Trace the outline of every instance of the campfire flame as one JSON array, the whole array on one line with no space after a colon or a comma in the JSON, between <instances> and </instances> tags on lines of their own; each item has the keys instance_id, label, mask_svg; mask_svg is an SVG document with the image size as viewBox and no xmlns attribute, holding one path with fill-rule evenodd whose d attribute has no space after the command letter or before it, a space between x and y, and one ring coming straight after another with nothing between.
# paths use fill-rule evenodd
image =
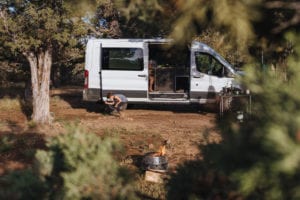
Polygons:
<instances>
[{"instance_id":1,"label":"campfire flame","mask_svg":"<svg viewBox=\"0 0 300 200\"><path fill-rule=\"evenodd\" d=\"M159 152L156 152L155 156L164 156L166 153L166 145L163 145L162 147L161 145L158 151Z\"/></svg>"}]
</instances>

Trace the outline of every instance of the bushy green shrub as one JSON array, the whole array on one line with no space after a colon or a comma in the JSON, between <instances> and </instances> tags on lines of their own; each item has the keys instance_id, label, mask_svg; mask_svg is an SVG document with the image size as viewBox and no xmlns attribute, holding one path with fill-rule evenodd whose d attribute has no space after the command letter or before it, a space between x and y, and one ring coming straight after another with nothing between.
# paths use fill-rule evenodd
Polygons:
<instances>
[{"instance_id":1,"label":"bushy green shrub","mask_svg":"<svg viewBox=\"0 0 300 200\"><path fill-rule=\"evenodd\" d=\"M45 184L38 178L39 177L30 170L25 170L21 171L15 171L1 177L0 180L0 199L24 200L30 199L35 200L39 199L43 199L45 198L47 189Z\"/></svg>"},{"instance_id":2,"label":"bushy green shrub","mask_svg":"<svg viewBox=\"0 0 300 200\"><path fill-rule=\"evenodd\" d=\"M281 79L277 77L270 71L260 71L252 67L247 70L247 75L244 80L247 85L254 94L254 100L252 116L252 120L243 126L237 126L232 123L222 127L227 129L227 147L232 146L233 148L223 149L224 156L230 156L229 152L234 150L237 151L242 155L234 154L234 158L235 168L231 167L226 167L233 180L237 181L240 190L245 196L264 199L299 199L300 195L299 191L300 163L300 95L299 91L300 77L299 65L300 61L300 44L299 35L290 34L287 39L294 44L294 54L288 58L287 79ZM226 161L223 157L223 163Z\"/></svg>"},{"instance_id":3,"label":"bushy green shrub","mask_svg":"<svg viewBox=\"0 0 300 200\"><path fill-rule=\"evenodd\" d=\"M101 137L91 133L87 133L75 126L69 126L66 133L48 139L46 150L37 150L32 168L25 170L11 172L0 178L0 199L73 199L99 199L103 200L118 199L136 199L132 176L126 168L121 167L114 156L122 153L122 149L119 143L116 139L110 138L101 139Z\"/></svg>"},{"instance_id":4,"label":"bushy green shrub","mask_svg":"<svg viewBox=\"0 0 300 200\"><path fill-rule=\"evenodd\" d=\"M130 183L130 176L127 170L120 167L118 163L113 157L114 152L120 149L119 143L114 139L108 138L103 140L97 135L85 132L73 126L70 126L67 134L63 134L50 140L48 144L49 151L41 150L37 152L36 157L35 169L40 174L40 178L46 182L51 192L50 197L56 199L134 199L135 197L133 186Z\"/></svg>"},{"instance_id":5,"label":"bushy green shrub","mask_svg":"<svg viewBox=\"0 0 300 200\"><path fill-rule=\"evenodd\" d=\"M192 161L181 166L177 169L177 173L173 175L168 185L169 189L168 194L168 199L181 199L184 197L191 197L191 199L213 199L217 197L223 199L233 199L239 197L246 199L270 199L274 200L289 199L300 199L300 187L299 183L300 173L300 95L299 91L300 79L300 72L299 67L300 59L300 41L298 36L291 34L288 39L295 44L294 51L294 55L289 58L287 72L288 76L288 80L276 78L272 72L259 70L253 67L249 67L243 81L248 87L252 93L253 97L253 106L251 118L243 124L229 118L225 117L218 121L218 126L222 132L223 140L220 144L213 144L199 147L203 155L203 160ZM212 169L214 172L211 177L207 175ZM210 177L211 181L207 182L206 177Z\"/></svg>"}]
</instances>

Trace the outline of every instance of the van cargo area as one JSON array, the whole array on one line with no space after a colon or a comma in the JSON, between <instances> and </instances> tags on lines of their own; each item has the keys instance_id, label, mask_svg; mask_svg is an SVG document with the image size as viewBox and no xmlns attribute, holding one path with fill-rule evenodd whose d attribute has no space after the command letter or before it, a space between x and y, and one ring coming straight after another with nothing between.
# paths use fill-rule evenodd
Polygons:
<instances>
[{"instance_id":1,"label":"van cargo area","mask_svg":"<svg viewBox=\"0 0 300 200\"><path fill-rule=\"evenodd\" d=\"M154 72L154 91L149 93L149 98L170 98L183 100L188 98L189 84L189 50L187 47L173 46L167 43L150 43L148 47L149 49L149 61L155 63L153 70Z\"/></svg>"}]
</instances>

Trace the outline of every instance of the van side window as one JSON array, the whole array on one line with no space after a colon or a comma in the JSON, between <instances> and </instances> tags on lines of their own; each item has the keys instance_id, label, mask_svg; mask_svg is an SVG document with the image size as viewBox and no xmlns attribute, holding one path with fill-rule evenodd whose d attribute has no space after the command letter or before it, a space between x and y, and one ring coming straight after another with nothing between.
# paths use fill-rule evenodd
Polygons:
<instances>
[{"instance_id":1,"label":"van side window","mask_svg":"<svg viewBox=\"0 0 300 200\"><path fill-rule=\"evenodd\" d=\"M217 60L211 55L203 53L197 52L195 52L196 64L197 70L202 73L203 73L220 77L223 77L225 72L225 67Z\"/></svg>"},{"instance_id":2,"label":"van side window","mask_svg":"<svg viewBox=\"0 0 300 200\"><path fill-rule=\"evenodd\" d=\"M143 50L138 48L103 48L102 51L102 69L105 70L132 70L136 71L143 70Z\"/></svg>"}]
</instances>

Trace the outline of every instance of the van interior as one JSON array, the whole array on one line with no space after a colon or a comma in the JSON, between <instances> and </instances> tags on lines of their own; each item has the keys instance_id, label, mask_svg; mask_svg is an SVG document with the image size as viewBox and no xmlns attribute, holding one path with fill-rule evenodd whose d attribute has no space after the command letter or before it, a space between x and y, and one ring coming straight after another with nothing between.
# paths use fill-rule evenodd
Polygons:
<instances>
[{"instance_id":1,"label":"van interior","mask_svg":"<svg viewBox=\"0 0 300 200\"><path fill-rule=\"evenodd\" d=\"M154 83L154 91L149 92L149 98L162 98L187 99L190 85L190 73L189 64L190 60L188 47L176 46L171 46L165 43L150 43L148 47L149 47L149 62L154 63L153 67Z\"/></svg>"}]
</instances>

